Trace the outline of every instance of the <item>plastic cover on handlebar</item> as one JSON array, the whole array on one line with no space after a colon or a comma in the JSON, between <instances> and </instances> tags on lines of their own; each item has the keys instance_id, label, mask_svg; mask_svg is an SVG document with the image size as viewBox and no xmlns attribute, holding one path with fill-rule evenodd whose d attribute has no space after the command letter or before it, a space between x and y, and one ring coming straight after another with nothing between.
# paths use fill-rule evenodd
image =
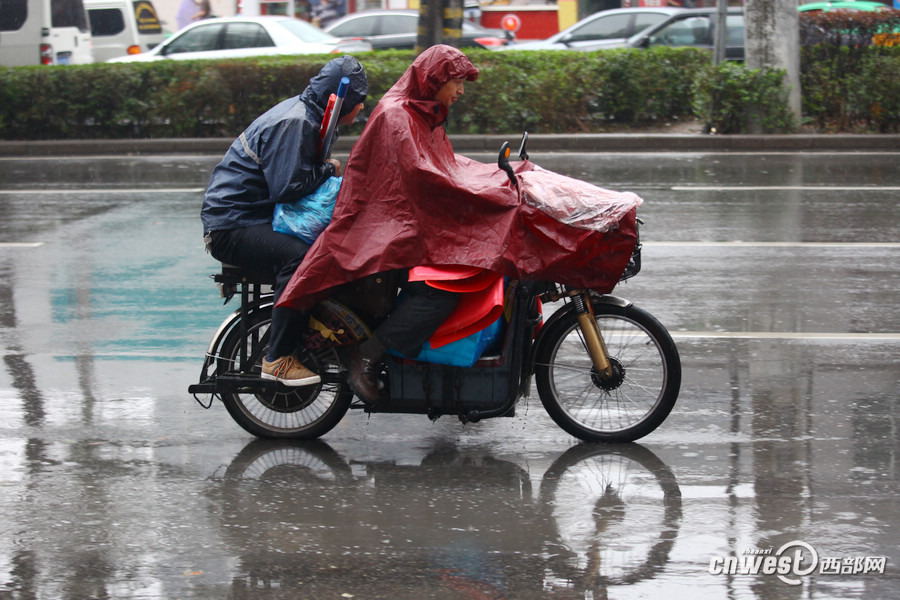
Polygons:
<instances>
[{"instance_id":1,"label":"plastic cover on handlebar","mask_svg":"<svg viewBox=\"0 0 900 600\"><path fill-rule=\"evenodd\" d=\"M525 201L561 223L579 228L602 232L606 232L617 228L619 222L628 212L642 204L643 200L632 192L621 192L606 189L535 166L533 170L519 174L520 185Z\"/></svg>"}]
</instances>

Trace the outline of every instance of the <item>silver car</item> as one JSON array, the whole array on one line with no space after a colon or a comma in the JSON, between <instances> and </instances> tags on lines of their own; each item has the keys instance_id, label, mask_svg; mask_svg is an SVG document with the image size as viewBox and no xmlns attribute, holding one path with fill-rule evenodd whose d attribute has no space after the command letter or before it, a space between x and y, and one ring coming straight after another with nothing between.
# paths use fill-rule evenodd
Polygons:
<instances>
[{"instance_id":1,"label":"silver car","mask_svg":"<svg viewBox=\"0 0 900 600\"><path fill-rule=\"evenodd\" d=\"M264 16L260 17L239 17L207 19L188 25L149 52L113 59L108 62L124 62L151 61L167 59L215 59L273 55L348 53L362 52L372 50L371 44L361 40L343 40L333 36L302 20L280 16Z\"/></svg>"},{"instance_id":2,"label":"silver car","mask_svg":"<svg viewBox=\"0 0 900 600\"><path fill-rule=\"evenodd\" d=\"M419 21L419 13L415 10L384 10L376 9L349 14L326 26L324 30L336 36L347 38L361 38L371 43L375 49L397 48L402 49L412 49L416 46ZM496 49L508 43L511 35L502 30L484 28L467 20L463 20L460 47L466 48L470 47Z\"/></svg>"},{"instance_id":3,"label":"silver car","mask_svg":"<svg viewBox=\"0 0 900 600\"><path fill-rule=\"evenodd\" d=\"M566 29L544 40L508 44L503 50L541 50L552 49L589 51L604 48L612 44L621 44L634 35L665 20L683 9L660 7L658 8L631 8L607 10L592 14Z\"/></svg>"},{"instance_id":4,"label":"silver car","mask_svg":"<svg viewBox=\"0 0 900 600\"><path fill-rule=\"evenodd\" d=\"M706 8L704 9L685 9L662 22L635 35L624 43L620 47L637 48L648 48L657 46L678 47L690 47L714 50L715 31L718 14L716 8ZM743 7L728 7L725 24L726 35L725 59L743 62L745 51L745 28Z\"/></svg>"}]
</instances>

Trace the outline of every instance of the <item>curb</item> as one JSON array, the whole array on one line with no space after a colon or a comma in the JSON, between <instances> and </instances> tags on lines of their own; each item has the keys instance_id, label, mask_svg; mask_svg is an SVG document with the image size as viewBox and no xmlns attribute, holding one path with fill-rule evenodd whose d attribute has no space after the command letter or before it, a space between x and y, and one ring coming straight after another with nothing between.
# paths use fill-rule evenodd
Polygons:
<instances>
[{"instance_id":1,"label":"curb","mask_svg":"<svg viewBox=\"0 0 900 600\"><path fill-rule=\"evenodd\" d=\"M531 151L546 152L629 152L714 151L765 152L778 151L900 151L900 135L887 134L873 135L841 134L799 135L750 135L636 134L580 134L576 135L530 134L528 147ZM0 146L0 157L51 157L111 155L117 156L169 155L176 154L223 155L233 140L224 138L192 139L90 140L32 141L4 141ZM521 134L511 135L451 135L450 138L456 152L497 152L504 141L509 141L515 152ZM335 153L347 154L357 137L346 137L335 142Z\"/></svg>"}]
</instances>

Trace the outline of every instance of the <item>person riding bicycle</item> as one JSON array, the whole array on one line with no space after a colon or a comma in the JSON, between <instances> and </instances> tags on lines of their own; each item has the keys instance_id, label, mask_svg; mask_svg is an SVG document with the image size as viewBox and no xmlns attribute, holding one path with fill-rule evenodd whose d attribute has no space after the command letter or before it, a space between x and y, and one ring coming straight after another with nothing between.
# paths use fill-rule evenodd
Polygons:
<instances>
[{"instance_id":1,"label":"person riding bicycle","mask_svg":"<svg viewBox=\"0 0 900 600\"><path fill-rule=\"evenodd\" d=\"M464 92L464 82L476 80L479 71L460 50L446 45L430 47L420 55L377 105L349 158L335 212L339 221L345 204L345 185L349 195L389 217L404 209L392 200L395 195L412 198L426 211L434 211L441 200L423 191L422 184L427 185L428 172L407 163L419 156L455 155L442 126L448 115L448 109ZM351 387L365 401L374 403L376 392L372 367L388 347L409 356L415 357L423 344L457 305L458 294L430 287L422 282L404 284L405 299L351 356ZM352 262L352 249L371 241L354 234L337 244L320 242L320 250L335 255L343 251ZM453 174L444 168L443 176L452 180ZM328 228L322 236L331 239ZM378 236L387 232L379 228ZM353 265L344 265L352 271Z\"/></svg>"},{"instance_id":2,"label":"person riding bicycle","mask_svg":"<svg viewBox=\"0 0 900 600\"><path fill-rule=\"evenodd\" d=\"M464 92L465 83L477 79L479 71L462 51L444 44L425 49L376 106L350 155L330 223L300 265L279 300L279 305L307 310L342 285L377 273L404 271L420 267L473 267L514 279L550 281L609 292L618 281L635 245L634 212L615 237L573 226L548 215L540 205L524 200L505 172L495 164L487 164L455 153L444 127L451 106ZM377 395L373 368L387 347L413 359L457 304L459 296L417 282L403 286L406 293L386 320L351 356L350 382L356 394L370 405ZM512 166L518 177L540 168L526 160Z\"/></svg>"},{"instance_id":3,"label":"person riding bicycle","mask_svg":"<svg viewBox=\"0 0 900 600\"><path fill-rule=\"evenodd\" d=\"M342 175L342 164L336 159L323 160L318 154L320 128L330 95L336 91L343 76L350 79L350 85L340 113L339 125L350 125L361 110L368 91L367 76L361 64L353 56L341 56L330 61L314 76L301 94L279 103L257 118L232 144L223 158L213 170L201 210L201 214L207 251L223 263L256 270L269 269L275 274L274 297L276 303L311 246L297 237L274 231L272 225L275 204L298 200L314 191L328 178ZM295 355L308 319L308 312L276 305L272 311L269 349L262 365L262 377L291 386L311 385L319 382L321 377L303 365Z\"/></svg>"},{"instance_id":4,"label":"person riding bicycle","mask_svg":"<svg viewBox=\"0 0 900 600\"><path fill-rule=\"evenodd\" d=\"M419 56L400 79L386 94L373 112L372 119L399 120L406 128L422 130L420 135L430 135L446 121L450 107L465 91L465 82L477 80L479 71L460 50L449 46L439 45L428 49ZM413 358L419 354L422 346L454 310L459 302L459 293L436 288L423 281L411 282L404 284L405 297L370 337L352 350L350 356L350 384L355 393L370 404L377 400L377 387L375 367L388 348ZM373 146L390 143L390 130L373 127L367 129L354 148L355 156L371 152ZM431 138L452 153L452 147L445 133ZM414 179L427 176L427 172L407 172L403 176ZM426 206L430 201L426 195L420 199ZM356 166L352 154L348 166Z\"/></svg>"}]
</instances>

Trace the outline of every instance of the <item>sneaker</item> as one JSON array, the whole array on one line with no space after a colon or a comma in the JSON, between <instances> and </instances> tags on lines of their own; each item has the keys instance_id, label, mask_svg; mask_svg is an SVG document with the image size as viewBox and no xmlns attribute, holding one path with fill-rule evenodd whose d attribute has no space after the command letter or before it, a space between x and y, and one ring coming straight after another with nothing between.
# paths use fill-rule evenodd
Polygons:
<instances>
[{"instance_id":1,"label":"sneaker","mask_svg":"<svg viewBox=\"0 0 900 600\"><path fill-rule=\"evenodd\" d=\"M264 356L262 364L262 379L274 380L288 386L304 386L311 385L321 382L320 376L307 369L297 358L292 355L287 355L270 362Z\"/></svg>"}]
</instances>

